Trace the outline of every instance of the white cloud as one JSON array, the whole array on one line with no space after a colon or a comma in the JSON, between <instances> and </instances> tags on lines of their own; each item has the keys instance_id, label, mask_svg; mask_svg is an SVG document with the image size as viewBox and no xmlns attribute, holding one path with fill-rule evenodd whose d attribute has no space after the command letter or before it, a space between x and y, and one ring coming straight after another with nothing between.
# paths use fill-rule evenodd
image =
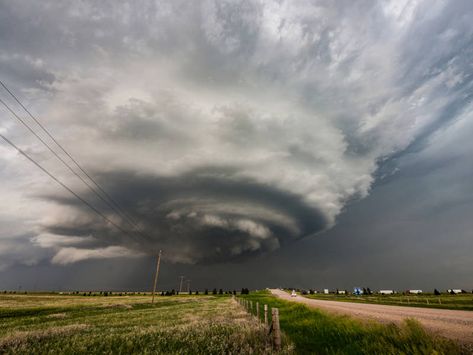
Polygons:
<instances>
[{"instance_id":1,"label":"white cloud","mask_svg":"<svg viewBox=\"0 0 473 355\"><path fill-rule=\"evenodd\" d=\"M72 247L61 248L54 256L51 260L53 264L57 264L64 265L74 263L85 260L92 259L101 259L135 257L143 255L134 251L133 251L121 246L109 246L109 247L94 249L84 249Z\"/></svg>"},{"instance_id":2,"label":"white cloud","mask_svg":"<svg viewBox=\"0 0 473 355\"><path fill-rule=\"evenodd\" d=\"M80 236L69 236L59 235L47 233L43 233L39 235L31 238L32 242L44 248L49 248L65 246L81 244L88 242L96 240L91 236L84 237Z\"/></svg>"}]
</instances>

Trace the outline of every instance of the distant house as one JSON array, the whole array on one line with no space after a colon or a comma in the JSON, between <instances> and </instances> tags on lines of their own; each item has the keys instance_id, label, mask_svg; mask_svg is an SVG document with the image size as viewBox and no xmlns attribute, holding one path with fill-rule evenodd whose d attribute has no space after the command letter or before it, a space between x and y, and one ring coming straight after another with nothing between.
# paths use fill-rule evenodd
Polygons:
<instances>
[{"instance_id":1,"label":"distant house","mask_svg":"<svg viewBox=\"0 0 473 355\"><path fill-rule=\"evenodd\" d=\"M337 294L346 294L346 291L344 290L339 290L338 289Z\"/></svg>"},{"instance_id":2,"label":"distant house","mask_svg":"<svg viewBox=\"0 0 473 355\"><path fill-rule=\"evenodd\" d=\"M355 287L353 293L355 295L362 295L363 293L363 292L362 288L358 287Z\"/></svg>"},{"instance_id":3,"label":"distant house","mask_svg":"<svg viewBox=\"0 0 473 355\"><path fill-rule=\"evenodd\" d=\"M409 290L409 293L414 294L421 294L422 292L422 290Z\"/></svg>"},{"instance_id":4,"label":"distant house","mask_svg":"<svg viewBox=\"0 0 473 355\"><path fill-rule=\"evenodd\" d=\"M385 295L395 294L394 293L394 291L392 290L380 290L379 293Z\"/></svg>"},{"instance_id":5,"label":"distant house","mask_svg":"<svg viewBox=\"0 0 473 355\"><path fill-rule=\"evenodd\" d=\"M449 294L453 293L458 294L462 293L462 290L460 289L448 289L448 293L451 293Z\"/></svg>"},{"instance_id":6,"label":"distant house","mask_svg":"<svg viewBox=\"0 0 473 355\"><path fill-rule=\"evenodd\" d=\"M324 294L329 294L329 289L324 289Z\"/></svg>"}]
</instances>

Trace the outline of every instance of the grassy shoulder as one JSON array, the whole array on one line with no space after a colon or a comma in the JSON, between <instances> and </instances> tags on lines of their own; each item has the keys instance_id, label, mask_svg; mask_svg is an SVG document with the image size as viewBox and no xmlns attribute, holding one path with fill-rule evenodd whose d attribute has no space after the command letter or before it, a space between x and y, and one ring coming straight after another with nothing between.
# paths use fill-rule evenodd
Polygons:
<instances>
[{"instance_id":1,"label":"grassy shoulder","mask_svg":"<svg viewBox=\"0 0 473 355\"><path fill-rule=\"evenodd\" d=\"M315 353L320 354L461 354L462 352L459 346L452 341L428 334L419 323L413 320L406 320L401 326L380 324L376 322L364 322L345 316L332 315L321 311L309 308L303 305L278 299L265 290L242 297L259 303L261 308L265 304L271 307L279 308L281 329L293 343L297 354Z\"/></svg>"},{"instance_id":2,"label":"grassy shoulder","mask_svg":"<svg viewBox=\"0 0 473 355\"><path fill-rule=\"evenodd\" d=\"M247 313L229 297L201 296L187 296L158 297L154 305L150 304L150 297L131 296L113 297L95 297L44 295L0 295L0 353L13 354L57 354L61 353L88 354L133 353L148 354L194 354L199 353L212 354L233 353L237 354L256 353L260 354L271 353L271 346L263 326Z\"/></svg>"},{"instance_id":3,"label":"grassy shoulder","mask_svg":"<svg viewBox=\"0 0 473 355\"><path fill-rule=\"evenodd\" d=\"M359 296L351 295L323 294L320 293L316 294L309 294L303 295L304 297L322 300L328 300L346 302L352 302L378 304L403 306L433 308L459 310L468 310L473 311L473 294L459 294L455 295L445 294L438 296L431 294L407 295L398 294L390 295L380 295L376 294L370 295L363 295Z\"/></svg>"}]
</instances>

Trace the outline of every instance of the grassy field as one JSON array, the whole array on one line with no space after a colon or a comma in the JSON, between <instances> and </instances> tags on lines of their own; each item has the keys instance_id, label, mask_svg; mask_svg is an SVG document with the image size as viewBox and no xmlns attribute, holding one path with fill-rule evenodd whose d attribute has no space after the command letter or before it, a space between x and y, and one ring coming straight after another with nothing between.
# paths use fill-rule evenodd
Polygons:
<instances>
[{"instance_id":1,"label":"grassy field","mask_svg":"<svg viewBox=\"0 0 473 355\"><path fill-rule=\"evenodd\" d=\"M397 294L391 295L377 295L379 294L357 296L353 295L347 295L325 294L318 293L312 295L308 294L303 296L305 297L323 300L329 300L349 302L354 302L369 303L393 305L434 308L464 310L473 310L473 294L459 294L455 295L443 294L439 296L436 296L432 294L408 295Z\"/></svg>"},{"instance_id":2,"label":"grassy field","mask_svg":"<svg viewBox=\"0 0 473 355\"><path fill-rule=\"evenodd\" d=\"M126 354L133 353L148 354L221 354L225 353L242 354L254 353L259 354L271 353L271 345L265 333L264 327L248 314L229 296L158 296L156 304L150 305L150 296L107 296L37 295L22 295L0 294L0 353L13 354L87 354L102 353ZM290 352L290 347L286 346L284 352Z\"/></svg>"},{"instance_id":3,"label":"grassy field","mask_svg":"<svg viewBox=\"0 0 473 355\"><path fill-rule=\"evenodd\" d=\"M242 297L259 303L279 308L280 316L280 325L282 330L294 345L296 354L308 354L312 353L321 354L463 354L462 349L452 341L442 338L433 336L425 332L419 323L412 320L406 320L402 326L390 325L383 325L376 322L364 322L345 316L330 315L324 312L309 308L303 305L278 299L272 296L265 290Z\"/></svg>"}]
</instances>

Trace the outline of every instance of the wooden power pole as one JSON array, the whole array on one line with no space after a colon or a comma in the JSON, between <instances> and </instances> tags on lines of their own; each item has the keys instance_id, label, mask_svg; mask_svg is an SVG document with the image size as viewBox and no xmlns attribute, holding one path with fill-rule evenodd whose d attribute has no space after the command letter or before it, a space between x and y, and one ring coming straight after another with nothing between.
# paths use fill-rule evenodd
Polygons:
<instances>
[{"instance_id":1,"label":"wooden power pole","mask_svg":"<svg viewBox=\"0 0 473 355\"><path fill-rule=\"evenodd\" d=\"M183 282L184 280L184 276L180 276L180 281L178 294L180 294L182 291Z\"/></svg>"},{"instance_id":2,"label":"wooden power pole","mask_svg":"<svg viewBox=\"0 0 473 355\"><path fill-rule=\"evenodd\" d=\"M161 256L162 252L160 249L159 252L157 260L156 273L155 275L153 288L152 295L152 303L154 303L154 300L156 289L158 278L159 273Z\"/></svg>"}]
</instances>

